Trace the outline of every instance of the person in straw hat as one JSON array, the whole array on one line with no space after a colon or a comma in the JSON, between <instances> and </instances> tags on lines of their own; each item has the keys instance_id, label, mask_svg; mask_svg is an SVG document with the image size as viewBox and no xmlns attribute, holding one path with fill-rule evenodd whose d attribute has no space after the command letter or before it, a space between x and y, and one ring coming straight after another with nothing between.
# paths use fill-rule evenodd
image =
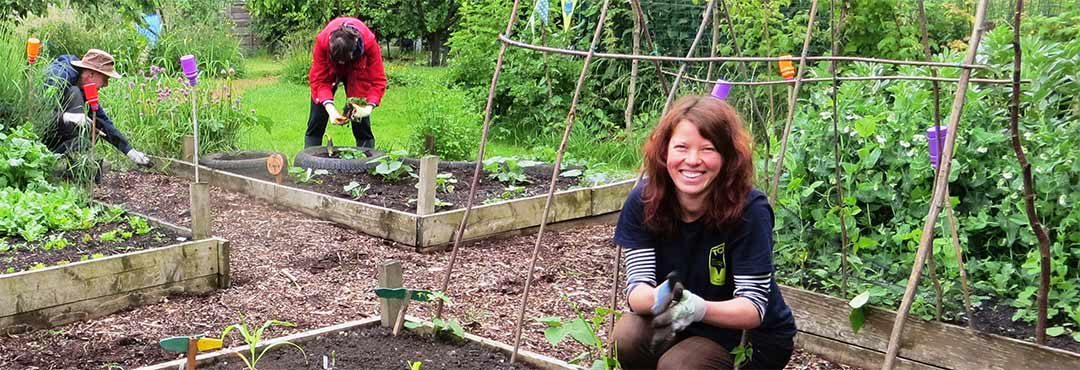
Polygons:
<instances>
[{"instance_id":1,"label":"person in straw hat","mask_svg":"<svg viewBox=\"0 0 1080 370\"><path fill-rule=\"evenodd\" d=\"M55 59L48 67L45 78L46 88L54 88L60 98L56 119L51 129L43 135L43 141L51 151L61 154L67 154L77 150L86 149L89 144L88 133L91 126L91 118L85 110L86 100L82 86L94 82L99 89L107 87L111 78L121 78L120 74L115 71L115 61L112 55L99 49L91 49L80 59L73 55L62 55ZM102 138L122 152L134 163L144 165L149 164L149 156L133 148L125 137L116 128L103 107L96 112L96 128Z\"/></svg>"}]
</instances>

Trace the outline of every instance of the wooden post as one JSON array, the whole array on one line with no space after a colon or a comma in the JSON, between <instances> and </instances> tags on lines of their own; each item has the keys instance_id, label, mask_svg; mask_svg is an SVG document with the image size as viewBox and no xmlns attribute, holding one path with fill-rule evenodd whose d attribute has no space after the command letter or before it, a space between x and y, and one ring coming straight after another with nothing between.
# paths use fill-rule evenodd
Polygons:
<instances>
[{"instance_id":1,"label":"wooden post","mask_svg":"<svg viewBox=\"0 0 1080 370\"><path fill-rule=\"evenodd\" d=\"M198 351L197 347L198 337L188 337L188 348L186 354L185 370L196 370L197 363L196 358Z\"/></svg>"},{"instance_id":2,"label":"wooden post","mask_svg":"<svg viewBox=\"0 0 1080 370\"><path fill-rule=\"evenodd\" d=\"M416 213L421 216L433 214L435 209L435 202L436 182L439 158L433 155L428 155L421 158L420 163L419 178L420 176L417 203L417 208Z\"/></svg>"},{"instance_id":3,"label":"wooden post","mask_svg":"<svg viewBox=\"0 0 1080 370\"><path fill-rule=\"evenodd\" d=\"M392 333L393 336L397 336L401 329L405 320L406 312L408 306L411 299L411 291L406 290L404 299L402 299L402 303L400 308L398 311L393 328Z\"/></svg>"},{"instance_id":4,"label":"wooden post","mask_svg":"<svg viewBox=\"0 0 1080 370\"><path fill-rule=\"evenodd\" d=\"M386 288L399 288L403 287L403 269L400 262L389 262L379 266L378 274L378 282L377 287ZM402 300L380 298L380 310L381 326L386 327L390 327L396 323L397 316L402 304Z\"/></svg>"},{"instance_id":5,"label":"wooden post","mask_svg":"<svg viewBox=\"0 0 1080 370\"><path fill-rule=\"evenodd\" d=\"M211 213L209 199L209 184L205 182L195 183L190 184L190 207L192 236L194 240L197 240L209 238L211 234Z\"/></svg>"},{"instance_id":6,"label":"wooden post","mask_svg":"<svg viewBox=\"0 0 1080 370\"><path fill-rule=\"evenodd\" d=\"M183 143L182 156L181 160L186 162L193 163L194 153L195 151L194 136L190 135L185 135L183 138Z\"/></svg>"}]
</instances>

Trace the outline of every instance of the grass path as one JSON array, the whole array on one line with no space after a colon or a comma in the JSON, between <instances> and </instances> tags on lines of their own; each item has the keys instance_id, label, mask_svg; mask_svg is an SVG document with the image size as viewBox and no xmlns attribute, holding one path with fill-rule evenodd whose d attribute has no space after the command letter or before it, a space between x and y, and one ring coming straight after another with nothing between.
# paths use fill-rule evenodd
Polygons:
<instances>
[{"instance_id":1,"label":"grass path","mask_svg":"<svg viewBox=\"0 0 1080 370\"><path fill-rule=\"evenodd\" d=\"M303 147L303 139L309 112L309 88L305 85L292 84L276 78L284 66L267 57L248 58L249 78L234 81L234 87L243 94L244 104L270 120L270 131L255 129L244 134L241 139L241 148L251 150L271 150L285 153L290 158ZM401 149L406 147L413 132L411 123L415 122L427 100L431 99L430 94L425 94L425 82L406 86L389 86L381 104L372 114L372 123L377 147L384 150ZM430 83L443 84L446 80L446 72L444 68L408 66L411 73ZM509 143L489 142L486 156L503 155L528 156L527 148L519 147ZM326 132L337 145L354 145L349 126L328 125ZM344 89L339 89L336 99L339 107L344 105ZM453 89L454 94L465 94Z\"/></svg>"}]
</instances>

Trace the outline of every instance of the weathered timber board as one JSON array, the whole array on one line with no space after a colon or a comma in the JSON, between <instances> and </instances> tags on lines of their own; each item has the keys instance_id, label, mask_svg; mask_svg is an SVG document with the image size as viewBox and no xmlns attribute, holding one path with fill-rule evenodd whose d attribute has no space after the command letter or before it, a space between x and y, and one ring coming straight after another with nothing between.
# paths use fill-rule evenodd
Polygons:
<instances>
[{"instance_id":1,"label":"weathered timber board","mask_svg":"<svg viewBox=\"0 0 1080 370\"><path fill-rule=\"evenodd\" d=\"M543 213L547 195L540 195L528 198L511 200L473 208L470 213L470 218L465 231L463 240L477 239L503 232L535 226L540 224ZM457 231L464 213L464 208L421 217L419 221L419 247L429 247L451 243L453 235ZM592 205L591 198L593 193L591 189L576 189L555 193L549 223L591 216Z\"/></svg>"},{"instance_id":2,"label":"weathered timber board","mask_svg":"<svg viewBox=\"0 0 1080 370\"><path fill-rule=\"evenodd\" d=\"M179 294L200 294L207 293L219 288L220 281L218 276L211 275L166 284L134 291L93 298L64 305L37 310L0 318L0 334L11 334L34 330L50 328L74 322L87 320L101 317L133 307L157 303L164 297Z\"/></svg>"},{"instance_id":3,"label":"weathered timber board","mask_svg":"<svg viewBox=\"0 0 1080 370\"><path fill-rule=\"evenodd\" d=\"M592 188L592 215L600 215L612 212L620 211L626 199L636 182L636 179L631 179Z\"/></svg>"},{"instance_id":4,"label":"weathered timber board","mask_svg":"<svg viewBox=\"0 0 1080 370\"><path fill-rule=\"evenodd\" d=\"M216 170L200 165L199 175L201 181L207 181L212 185L228 190L243 193L274 204L284 206L318 218L338 223L369 235L392 240L412 246L416 245L417 235L417 216L400 211L339 198L314 192ZM194 167L189 163L170 159L154 157L155 167L162 167L169 174L190 179L194 177Z\"/></svg>"},{"instance_id":5,"label":"weathered timber board","mask_svg":"<svg viewBox=\"0 0 1080 370\"><path fill-rule=\"evenodd\" d=\"M360 320L353 321L273 339L261 342L255 350L286 341L302 344L308 341L316 340L322 336L333 333L379 325L381 317L372 317ZM545 370L575 370L579 368L560 360L534 353L529 351L519 350L518 358L523 362ZM249 351L248 346L243 346L197 355L199 365L209 365L221 360L235 360L234 353ZM473 341L491 349L507 353L512 350L512 346L470 334L466 334L466 340ZM173 370L184 364L184 360L177 360L140 368L137 370ZM422 322L414 317L406 316L409 321Z\"/></svg>"},{"instance_id":6,"label":"weathered timber board","mask_svg":"<svg viewBox=\"0 0 1080 370\"><path fill-rule=\"evenodd\" d=\"M1080 369L1080 354L977 331L972 331L964 327L908 318L901 342L900 358L949 369ZM793 311L800 331L831 339L855 346L882 353L886 350L896 312L871 307L867 311L865 324L857 335L851 332L848 316L851 311L845 300L790 287L782 287L784 298Z\"/></svg>"},{"instance_id":7,"label":"weathered timber board","mask_svg":"<svg viewBox=\"0 0 1080 370\"><path fill-rule=\"evenodd\" d=\"M834 362L860 367L866 369L879 369L884 361L884 353L860 347L832 339L804 332L799 332L795 339L795 346L805 351L817 354ZM944 368L925 364L898 357L895 370L940 370Z\"/></svg>"},{"instance_id":8,"label":"weathered timber board","mask_svg":"<svg viewBox=\"0 0 1080 370\"><path fill-rule=\"evenodd\" d=\"M211 281L214 288L228 283L227 271L220 267L229 263L220 259L228 255L228 244L219 239L202 240L36 270L0 275L0 328L40 328L58 325L86 318L102 316L148 300L139 297L176 292L204 292L210 290L203 281Z\"/></svg>"}]
</instances>

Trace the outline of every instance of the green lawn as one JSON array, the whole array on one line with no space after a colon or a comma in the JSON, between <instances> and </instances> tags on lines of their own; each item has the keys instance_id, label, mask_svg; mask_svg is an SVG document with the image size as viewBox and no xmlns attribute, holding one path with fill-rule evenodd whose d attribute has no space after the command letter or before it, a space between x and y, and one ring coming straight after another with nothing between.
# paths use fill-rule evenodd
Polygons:
<instances>
[{"instance_id":1,"label":"green lawn","mask_svg":"<svg viewBox=\"0 0 1080 370\"><path fill-rule=\"evenodd\" d=\"M260 129L245 133L240 144L243 149L281 151L291 158L302 148L309 110L310 93L308 87L275 80L256 81L258 76L276 76L282 65L266 57L249 58L247 68L252 81L236 81L241 86L250 83L252 87L242 88L244 104L272 121L270 132ZM424 83L401 87L389 86L381 103L372 113L372 124L378 148L384 150L401 149L406 147L412 133L411 123L419 113L416 108L424 106L431 97L424 93ZM432 83L446 84L446 68L409 66L410 72ZM528 149L505 143L489 142L486 155L525 156ZM349 126L328 125L326 132L334 141L336 145L355 145ZM336 99L339 107L344 106L344 89L339 89ZM462 91L452 90L453 94L465 95ZM482 108L483 101L475 103Z\"/></svg>"}]
</instances>

